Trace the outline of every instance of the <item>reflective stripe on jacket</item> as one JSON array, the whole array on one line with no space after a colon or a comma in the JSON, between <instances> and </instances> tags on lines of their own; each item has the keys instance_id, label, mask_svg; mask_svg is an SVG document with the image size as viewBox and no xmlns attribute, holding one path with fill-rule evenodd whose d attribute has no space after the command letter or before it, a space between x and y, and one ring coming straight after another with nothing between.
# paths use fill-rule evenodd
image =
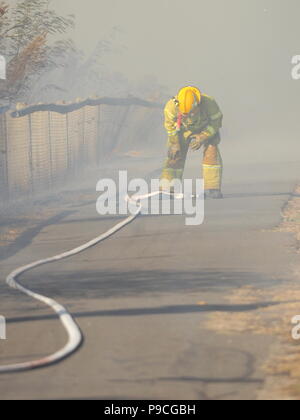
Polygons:
<instances>
[{"instance_id":1,"label":"reflective stripe on jacket","mask_svg":"<svg viewBox=\"0 0 300 420\"><path fill-rule=\"evenodd\" d=\"M165 120L165 126L169 139L169 143L173 144L178 142L180 133L187 139L193 135L202 133L206 135L208 140L209 139L216 136L222 126L223 115L217 103L213 98L206 95L202 95L200 106L195 109L188 117L183 117L180 129L178 126L178 120L180 113L176 97L167 102L164 112Z\"/></svg>"}]
</instances>

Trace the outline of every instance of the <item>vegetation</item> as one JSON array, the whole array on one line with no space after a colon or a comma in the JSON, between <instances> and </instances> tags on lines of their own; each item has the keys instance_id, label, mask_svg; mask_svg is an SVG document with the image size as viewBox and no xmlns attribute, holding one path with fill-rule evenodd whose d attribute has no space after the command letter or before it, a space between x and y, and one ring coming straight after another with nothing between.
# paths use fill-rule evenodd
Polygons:
<instances>
[{"instance_id":1,"label":"vegetation","mask_svg":"<svg viewBox=\"0 0 300 420\"><path fill-rule=\"evenodd\" d=\"M63 35L74 26L74 16L63 17L59 16L50 6L50 0L20 0L13 7L5 3L0 3L0 48L1 54L7 59L7 79L4 81L0 81L0 98L13 102L23 99L37 82L50 70L58 66L64 56L75 49L72 41L65 39L54 40L58 34Z\"/></svg>"},{"instance_id":2,"label":"vegetation","mask_svg":"<svg viewBox=\"0 0 300 420\"><path fill-rule=\"evenodd\" d=\"M18 102L33 103L42 102L71 101L79 97L84 98L91 95L104 96L125 96L129 93L149 99L157 99L164 90L157 80L148 77L131 85L121 72L112 72L105 64L107 55L113 53L121 53L125 47L118 45L117 40L120 34L120 29L116 26L107 38L95 42L96 47L89 56L85 56L68 37L68 33L75 25L75 17L71 15L63 17L51 8L51 0L10 0L9 4L4 0L0 0L0 54L5 57L7 63L6 80L0 80L0 105L12 105Z\"/></svg>"}]
</instances>

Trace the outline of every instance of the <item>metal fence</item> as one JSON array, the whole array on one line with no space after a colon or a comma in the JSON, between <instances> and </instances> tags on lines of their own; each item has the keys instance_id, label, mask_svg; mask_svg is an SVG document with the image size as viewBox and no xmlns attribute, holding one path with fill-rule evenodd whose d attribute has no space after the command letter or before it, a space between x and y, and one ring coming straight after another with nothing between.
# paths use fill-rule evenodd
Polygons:
<instances>
[{"instance_id":1,"label":"metal fence","mask_svg":"<svg viewBox=\"0 0 300 420\"><path fill-rule=\"evenodd\" d=\"M143 101L135 98L119 99L102 98L104 99L88 100L78 104L39 105L32 107L24 107L14 112L5 112L0 115L0 196L2 204L20 197L31 197L41 192L55 187L68 177L78 174L86 167L97 166L104 159L114 152L129 149L142 139L146 142L147 128L159 120L161 104Z\"/></svg>"}]
</instances>

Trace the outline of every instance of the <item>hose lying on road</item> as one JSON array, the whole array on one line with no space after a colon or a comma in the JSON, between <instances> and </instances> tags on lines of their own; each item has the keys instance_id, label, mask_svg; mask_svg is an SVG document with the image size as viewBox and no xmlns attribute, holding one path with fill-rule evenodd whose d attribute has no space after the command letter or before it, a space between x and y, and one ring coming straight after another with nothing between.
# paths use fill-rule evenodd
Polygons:
<instances>
[{"instance_id":1,"label":"hose lying on road","mask_svg":"<svg viewBox=\"0 0 300 420\"><path fill-rule=\"evenodd\" d=\"M0 366L0 374L20 372L45 367L63 360L75 352L81 345L83 341L83 336L80 329L71 315L64 307L54 300L39 294L33 292L18 283L17 280L22 274L45 264L53 263L78 254L104 241L116 233L135 220L141 213L142 209L141 200L162 194L171 196L166 192L161 193L159 191L148 195L132 197L127 196L125 200L137 203L137 210L123 221L119 223L105 233L83 245L72 250L55 256L50 258L43 259L17 269L8 275L6 282L11 288L16 289L33 298L49 306L58 316L68 335L68 342L63 348L55 353L41 359L33 361L3 366ZM179 195L174 198L181 198Z\"/></svg>"}]
</instances>

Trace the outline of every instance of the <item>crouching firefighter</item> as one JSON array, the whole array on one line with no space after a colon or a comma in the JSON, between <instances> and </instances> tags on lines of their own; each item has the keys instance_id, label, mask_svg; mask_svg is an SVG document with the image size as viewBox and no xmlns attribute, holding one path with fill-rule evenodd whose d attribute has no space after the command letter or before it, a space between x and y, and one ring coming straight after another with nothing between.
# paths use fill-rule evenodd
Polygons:
<instances>
[{"instance_id":1,"label":"crouching firefighter","mask_svg":"<svg viewBox=\"0 0 300 420\"><path fill-rule=\"evenodd\" d=\"M221 191L222 183L222 171L223 167L221 155L218 146L221 140L219 131L222 126L223 115L218 105L214 99L201 93L196 87L186 87L181 89L177 96L170 100L167 104L164 111L165 119L165 125L168 135L168 157L164 165L161 180L161 190L167 189L172 192L172 181L177 180L182 181L187 154L190 148L194 151L199 151L202 146L204 151L203 166L203 175L205 187L205 196L217 199L224 198Z\"/></svg>"}]
</instances>

